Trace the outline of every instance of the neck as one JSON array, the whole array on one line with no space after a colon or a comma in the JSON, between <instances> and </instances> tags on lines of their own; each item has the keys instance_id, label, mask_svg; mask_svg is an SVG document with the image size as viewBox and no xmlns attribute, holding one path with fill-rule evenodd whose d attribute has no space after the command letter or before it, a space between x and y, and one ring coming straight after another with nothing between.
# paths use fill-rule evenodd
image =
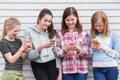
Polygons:
<instances>
[{"instance_id":1,"label":"neck","mask_svg":"<svg viewBox=\"0 0 120 80\"><path fill-rule=\"evenodd\" d=\"M4 38L10 41L14 41L14 38L7 36L4 37Z\"/></svg>"},{"instance_id":2,"label":"neck","mask_svg":"<svg viewBox=\"0 0 120 80\"><path fill-rule=\"evenodd\" d=\"M76 29L74 28L69 28L69 31L72 32Z\"/></svg>"},{"instance_id":3,"label":"neck","mask_svg":"<svg viewBox=\"0 0 120 80\"><path fill-rule=\"evenodd\" d=\"M38 25L36 26L38 27L36 27L38 31L43 32L47 31L43 29L42 28L42 27Z\"/></svg>"}]
</instances>

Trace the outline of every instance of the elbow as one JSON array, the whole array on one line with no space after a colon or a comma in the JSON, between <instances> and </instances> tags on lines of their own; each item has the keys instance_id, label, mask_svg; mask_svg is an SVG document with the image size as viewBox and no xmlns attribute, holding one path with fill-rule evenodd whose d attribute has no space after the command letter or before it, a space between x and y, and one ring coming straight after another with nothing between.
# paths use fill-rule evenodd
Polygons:
<instances>
[{"instance_id":1,"label":"elbow","mask_svg":"<svg viewBox=\"0 0 120 80\"><path fill-rule=\"evenodd\" d=\"M28 59L31 60L37 59L37 57L35 56L28 56Z\"/></svg>"}]
</instances>

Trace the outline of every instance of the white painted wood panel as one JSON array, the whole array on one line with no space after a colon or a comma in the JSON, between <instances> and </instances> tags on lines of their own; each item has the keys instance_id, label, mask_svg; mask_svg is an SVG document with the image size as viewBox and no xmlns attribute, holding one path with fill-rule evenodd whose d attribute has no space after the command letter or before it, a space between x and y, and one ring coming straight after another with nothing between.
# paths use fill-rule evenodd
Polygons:
<instances>
[{"instance_id":1,"label":"white painted wood panel","mask_svg":"<svg viewBox=\"0 0 120 80\"><path fill-rule=\"evenodd\" d=\"M24 39L24 31L27 27L32 26L36 24L36 20L39 13L41 9L45 8L49 8L52 12L54 17L53 20L55 29L60 29L61 27L61 17L63 12L66 7L72 6L76 8L78 12L80 20L83 25L83 28L89 32L90 26L91 26L90 23L91 15L97 10L104 10L108 16L110 25L110 30L116 32L120 37L120 0L0 0L0 35L2 34L3 24L5 19L11 17L15 17L19 19L22 25L22 29L19 34L18 37L21 37L19 38ZM26 80L35 80L31 68L29 59L24 62L24 75ZM2 71L4 68L4 60L1 54L0 55L0 80L1 80ZM93 80L92 68L90 66L90 71L88 75L88 80ZM118 61L119 63L120 66L120 61ZM120 80L120 78L118 79Z\"/></svg>"}]
</instances>

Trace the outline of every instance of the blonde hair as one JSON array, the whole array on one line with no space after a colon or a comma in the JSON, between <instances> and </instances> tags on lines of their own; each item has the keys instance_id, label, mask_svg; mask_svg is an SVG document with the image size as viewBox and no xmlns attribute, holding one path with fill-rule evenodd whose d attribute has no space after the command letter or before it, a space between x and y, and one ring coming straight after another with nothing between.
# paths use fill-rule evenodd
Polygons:
<instances>
[{"instance_id":1,"label":"blonde hair","mask_svg":"<svg viewBox=\"0 0 120 80\"><path fill-rule=\"evenodd\" d=\"M10 30L11 29L15 27L17 25L21 25L20 21L17 19L12 17L12 18L7 19L4 21L4 25L3 29L2 38L6 36L7 34L7 30L6 29Z\"/></svg>"},{"instance_id":2,"label":"blonde hair","mask_svg":"<svg viewBox=\"0 0 120 80\"><path fill-rule=\"evenodd\" d=\"M90 31L92 38L96 38L96 35L100 33L99 32L95 30L94 25L97 21L101 20L104 24L104 31L102 32L103 36L103 37L107 37L109 35L110 31L109 27L108 18L106 14L104 13L106 12L101 11L97 11L92 15L91 22L91 31Z\"/></svg>"}]
</instances>

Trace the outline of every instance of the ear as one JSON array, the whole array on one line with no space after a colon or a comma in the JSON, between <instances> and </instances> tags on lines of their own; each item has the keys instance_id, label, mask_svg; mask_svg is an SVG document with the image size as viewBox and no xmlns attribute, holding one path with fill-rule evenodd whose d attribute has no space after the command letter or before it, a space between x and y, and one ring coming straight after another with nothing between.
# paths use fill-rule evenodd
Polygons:
<instances>
[{"instance_id":1,"label":"ear","mask_svg":"<svg viewBox=\"0 0 120 80\"><path fill-rule=\"evenodd\" d=\"M7 25L5 28L5 31L9 31L10 29Z\"/></svg>"},{"instance_id":2,"label":"ear","mask_svg":"<svg viewBox=\"0 0 120 80\"><path fill-rule=\"evenodd\" d=\"M41 20L41 18L38 18L37 20L37 24L39 24Z\"/></svg>"},{"instance_id":3,"label":"ear","mask_svg":"<svg viewBox=\"0 0 120 80\"><path fill-rule=\"evenodd\" d=\"M8 27L5 27L5 30L8 30Z\"/></svg>"}]
</instances>

